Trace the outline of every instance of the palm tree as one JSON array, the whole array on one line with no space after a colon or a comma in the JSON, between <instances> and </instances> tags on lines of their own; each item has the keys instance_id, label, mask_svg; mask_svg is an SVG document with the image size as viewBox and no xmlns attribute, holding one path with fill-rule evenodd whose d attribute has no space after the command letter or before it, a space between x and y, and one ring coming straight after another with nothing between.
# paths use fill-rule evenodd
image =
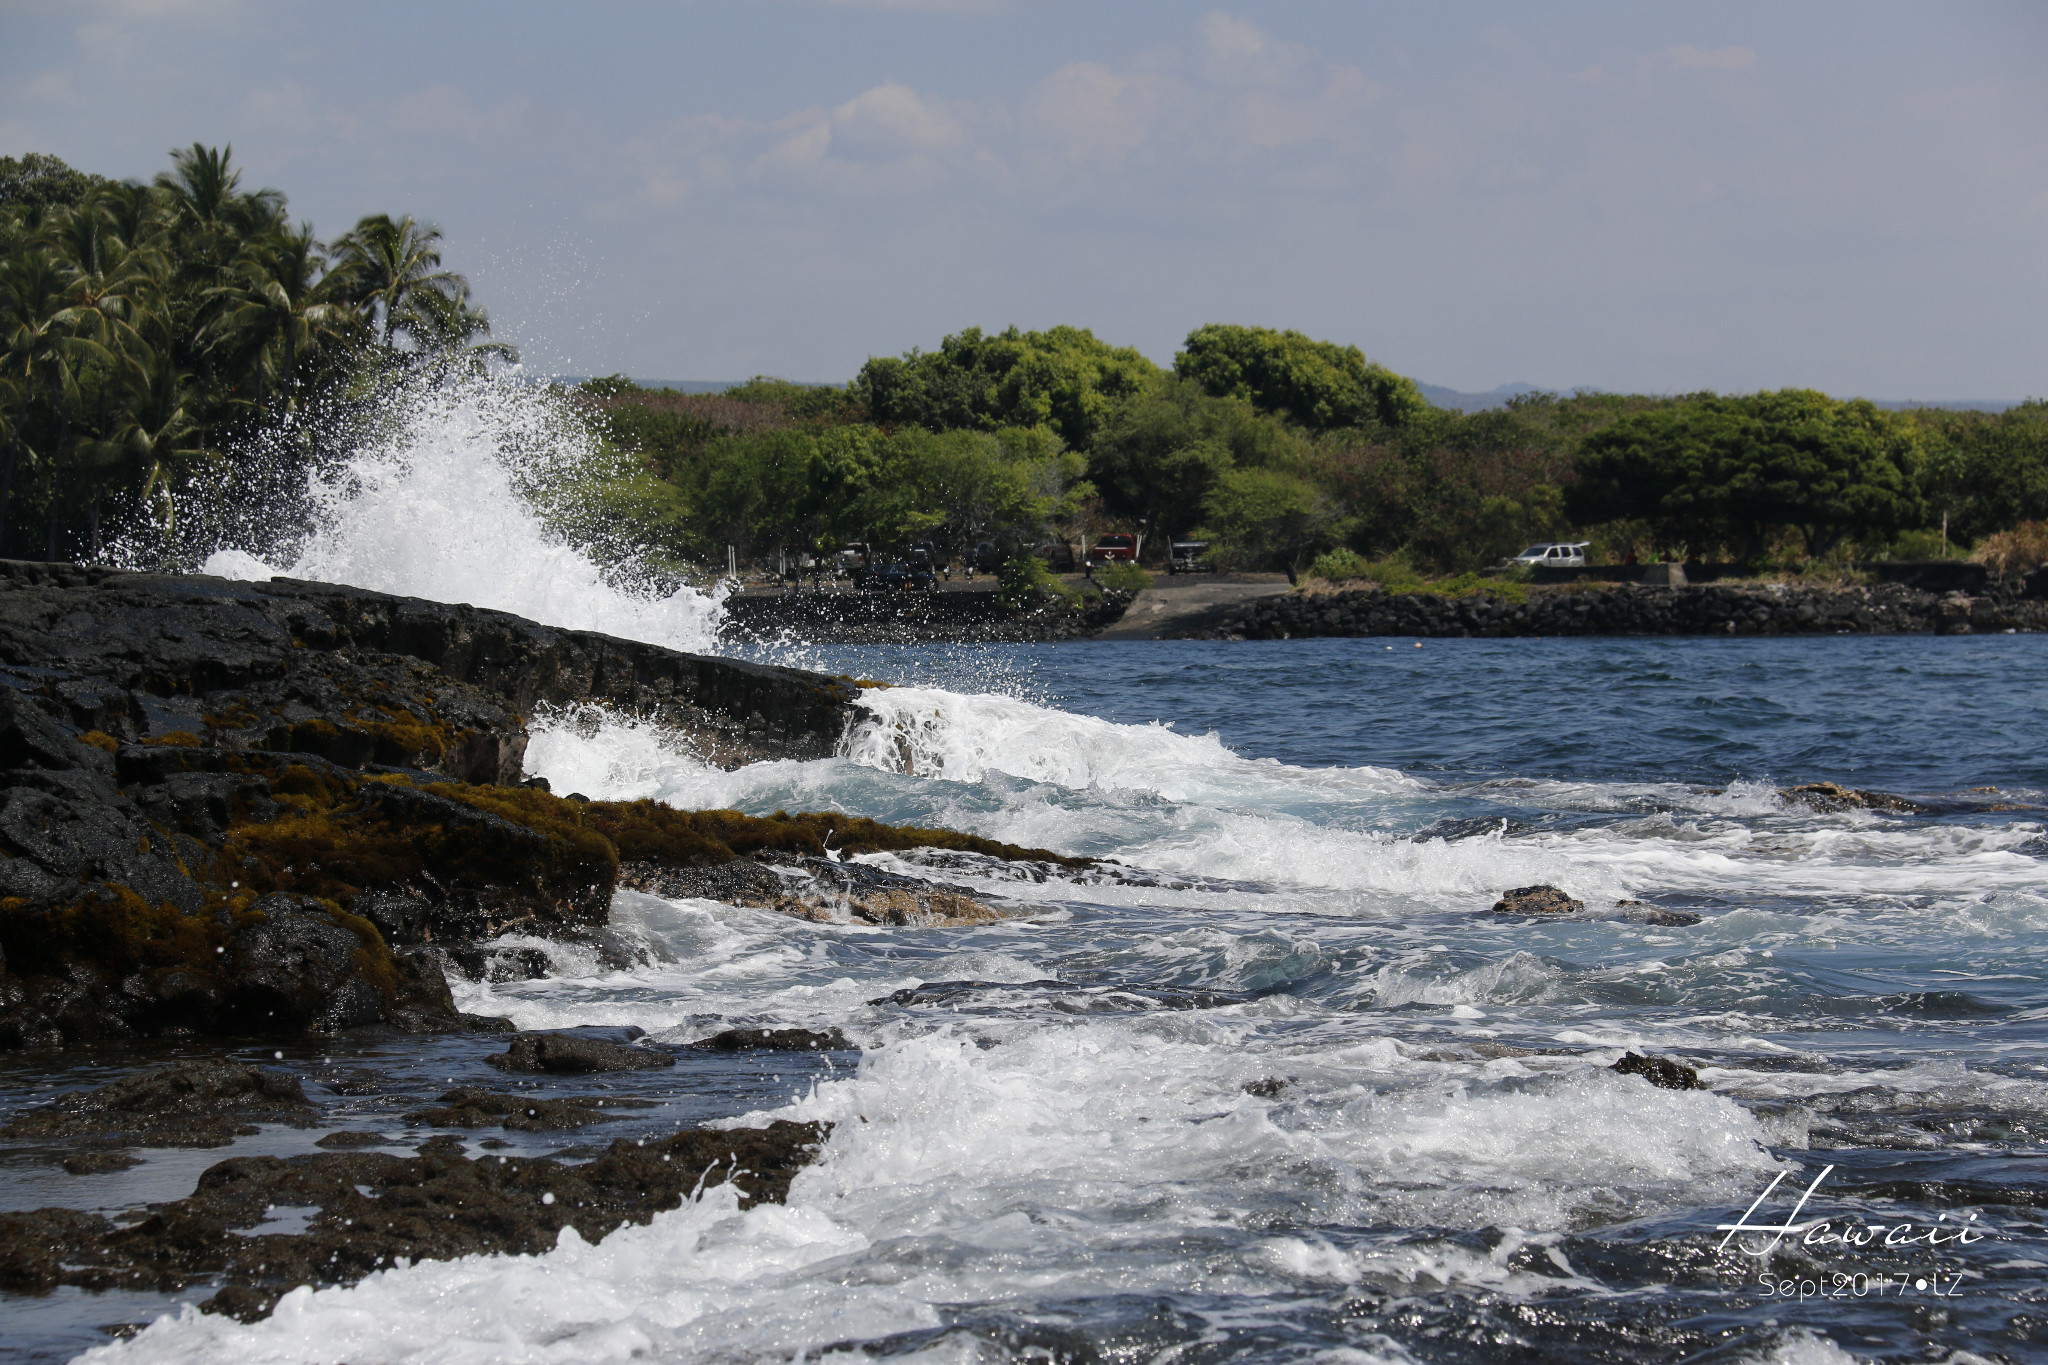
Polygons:
<instances>
[{"instance_id":1,"label":"palm tree","mask_svg":"<svg viewBox=\"0 0 2048 1365\"><path fill-rule=\"evenodd\" d=\"M17 381L30 399L45 398L58 416L58 432L45 458L51 478L48 559L55 560L62 464L71 452L71 427L79 396L79 374L85 364L96 359L112 364L113 356L95 340L78 334L82 311L72 305L69 294L79 273L43 249L15 256L0 267L0 374ZM12 442L5 482L10 491L16 445Z\"/></svg>"},{"instance_id":2,"label":"palm tree","mask_svg":"<svg viewBox=\"0 0 2048 1365\"><path fill-rule=\"evenodd\" d=\"M142 373L142 382L120 428L94 452L97 463L135 484L137 501L168 539L174 528L174 491L190 463L210 456L191 411L196 394L186 373L161 356ZM94 554L98 554L96 502L92 519Z\"/></svg>"},{"instance_id":3,"label":"palm tree","mask_svg":"<svg viewBox=\"0 0 2048 1365\"><path fill-rule=\"evenodd\" d=\"M46 227L46 239L73 271L67 294L74 313L73 327L113 352L134 354L146 346L136 328L163 285L167 269L162 253L150 248L135 248L120 235L117 217L96 204L54 211Z\"/></svg>"},{"instance_id":4,"label":"palm tree","mask_svg":"<svg viewBox=\"0 0 2048 1365\"><path fill-rule=\"evenodd\" d=\"M334 298L337 277L325 273L326 257L309 224L287 231L245 247L233 270L231 282L213 291L216 311L209 325L210 338L242 359L257 378L261 402L269 370L274 368L277 386L284 394L284 411L291 411L299 362L346 340L359 324L358 314Z\"/></svg>"},{"instance_id":5,"label":"palm tree","mask_svg":"<svg viewBox=\"0 0 2048 1365\"><path fill-rule=\"evenodd\" d=\"M417 356L441 378L459 369L474 373L481 372L490 358L517 365L520 355L515 346L500 342L477 342L476 338L489 336L491 328L487 310L471 304L466 288L453 296L429 291L416 294L408 300L397 326L413 343Z\"/></svg>"},{"instance_id":6,"label":"palm tree","mask_svg":"<svg viewBox=\"0 0 2048 1365\"><path fill-rule=\"evenodd\" d=\"M368 315L373 327L381 325L381 344L387 352L393 349L398 332L434 306L426 297L433 294L445 302L467 298L467 282L460 274L441 269L440 230L417 222L409 215L395 221L388 214L366 217L338 243L338 270L344 275L346 292Z\"/></svg>"},{"instance_id":7,"label":"palm tree","mask_svg":"<svg viewBox=\"0 0 2048 1365\"><path fill-rule=\"evenodd\" d=\"M173 171L160 173L153 182L166 203L174 225L198 236L214 250L198 253L211 259L200 263L224 267L236 242L284 224L284 195L271 188L240 192L241 172L231 165L232 147L209 148L195 142L191 147L172 151Z\"/></svg>"}]
</instances>

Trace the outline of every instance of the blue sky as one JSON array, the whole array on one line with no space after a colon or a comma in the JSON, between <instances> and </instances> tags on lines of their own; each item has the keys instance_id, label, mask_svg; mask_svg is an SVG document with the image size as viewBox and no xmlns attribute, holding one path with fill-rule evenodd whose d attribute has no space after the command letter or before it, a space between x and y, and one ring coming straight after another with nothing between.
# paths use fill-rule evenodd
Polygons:
<instances>
[{"instance_id":1,"label":"blue sky","mask_svg":"<svg viewBox=\"0 0 2048 1365\"><path fill-rule=\"evenodd\" d=\"M1166 363L1188 329L1210 320L1260 323L1337 339L1422 380L1473 390L1508 382L1663 391L1804 385L1883 398L2009 398L2048 394L2048 12L2042 3L1658 3L1172 3L1168 0L667 0L563 4L249 0L0 0L0 154L42 149L104 175L148 177L188 142L232 143L250 182L277 186L325 234L377 209L432 218L506 335L546 370L675 378L848 378L867 355L929 345L961 326L1081 324Z\"/></svg>"}]
</instances>

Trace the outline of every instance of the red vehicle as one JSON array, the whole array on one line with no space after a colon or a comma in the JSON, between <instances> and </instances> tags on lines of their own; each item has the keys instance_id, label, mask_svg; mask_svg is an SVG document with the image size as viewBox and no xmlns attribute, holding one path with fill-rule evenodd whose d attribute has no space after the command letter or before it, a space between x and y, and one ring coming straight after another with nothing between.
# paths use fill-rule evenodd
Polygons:
<instances>
[{"instance_id":1,"label":"red vehicle","mask_svg":"<svg viewBox=\"0 0 2048 1365\"><path fill-rule=\"evenodd\" d=\"M1100 536L1089 549L1087 558L1092 562L1100 563L1117 562L1135 562L1138 555L1139 541L1136 535L1129 533L1109 533Z\"/></svg>"}]
</instances>

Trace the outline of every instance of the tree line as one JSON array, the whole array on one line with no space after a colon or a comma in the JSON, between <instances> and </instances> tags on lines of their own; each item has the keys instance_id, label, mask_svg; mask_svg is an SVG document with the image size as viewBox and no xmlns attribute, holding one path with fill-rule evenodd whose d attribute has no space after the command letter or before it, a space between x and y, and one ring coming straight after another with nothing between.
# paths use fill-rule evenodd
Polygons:
<instances>
[{"instance_id":1,"label":"tree line","mask_svg":"<svg viewBox=\"0 0 2048 1365\"><path fill-rule=\"evenodd\" d=\"M611 443L640 462L608 489L609 508L678 560L722 561L726 544L757 560L782 548L825 550L856 540L890 547L930 540L952 554L993 541L1006 553L1112 529L1147 531L1149 559L1177 537L1209 540L1225 564L1299 574L1328 552L1439 574L1469 573L1543 539L1593 539L1596 555L1740 560L1760 567L1945 553L2048 515L2048 405L2034 400L2000 414L1923 409L1898 412L1801 389L1742 395L1530 394L1470 415L1432 406L1412 381L1368 360L1358 348L1254 326L1197 327L1167 369L1079 328L957 332L932 350L871 359L844 388L758 379L717 396L650 392L617 375L581 386L578 397Z\"/></svg>"},{"instance_id":2,"label":"tree line","mask_svg":"<svg viewBox=\"0 0 2048 1365\"><path fill-rule=\"evenodd\" d=\"M1288 331L1213 323L1193 330L1167 367L1076 327L955 332L932 349L871 358L848 385L804 385L762 378L712 396L648 390L615 375L566 394L601 439L603 456L541 499L558 524L620 558L722 565L728 544L754 562L863 541L887 550L926 540L955 556L989 545L1004 559L1111 530L1143 531L1154 563L1174 538L1207 539L1225 565L1301 573L1320 556L1403 563L1410 572L1457 575L1497 561L1536 539L1592 539L1596 554L1739 559L1765 566L1951 552L2048 521L2048 403L2033 400L2003 413L1886 410L1801 389L1741 395L1530 394L1470 415L1432 406L1413 382L1346 346ZM331 241L291 219L280 191L245 187L229 149L192 144L148 184L89 175L42 154L0 159L0 556L97 558L114 528L171 544L173 528L213 504L259 501L296 475L251 452L285 429L312 460L333 433L306 416L338 401L374 408L384 386L475 371L493 357L511 360L463 276L444 267L439 230L412 217L371 214ZM2023 564L2038 529L1997 550L1995 563Z\"/></svg>"},{"instance_id":3,"label":"tree line","mask_svg":"<svg viewBox=\"0 0 2048 1365\"><path fill-rule=\"evenodd\" d=\"M463 276L443 268L440 231L409 216L372 214L330 242L290 218L282 192L244 186L230 149L195 145L171 152L170 167L147 184L89 175L43 153L0 159L0 556L64 559L99 558L110 524L170 535L186 494L255 478L237 452L256 431L284 422L336 389L371 387L390 375L482 365L489 356L517 359L509 347L488 341L490 323Z\"/></svg>"}]
</instances>

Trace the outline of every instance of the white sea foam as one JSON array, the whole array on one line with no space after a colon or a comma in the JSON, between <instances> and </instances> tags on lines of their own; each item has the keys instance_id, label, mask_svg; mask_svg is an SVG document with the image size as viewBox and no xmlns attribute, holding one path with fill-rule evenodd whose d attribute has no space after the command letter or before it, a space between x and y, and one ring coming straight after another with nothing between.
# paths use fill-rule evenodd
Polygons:
<instances>
[{"instance_id":1,"label":"white sea foam","mask_svg":"<svg viewBox=\"0 0 2048 1365\"><path fill-rule=\"evenodd\" d=\"M345 462L314 475L310 491L314 526L285 564L273 565L241 548L224 548L207 559L203 571L246 581L282 575L503 610L555 626L599 631L685 650L714 649L719 601L688 588L640 591L611 582L589 555L543 524L531 495L589 465L595 454L588 431L544 388L501 378L471 378L452 385L402 389L361 433Z\"/></svg>"},{"instance_id":2,"label":"white sea foam","mask_svg":"<svg viewBox=\"0 0 2048 1365\"><path fill-rule=\"evenodd\" d=\"M798 1174L787 1206L738 1211L728 1186L593 1247L566 1231L557 1249L539 1257L480 1257L387 1270L352 1288L293 1291L269 1320L245 1327L190 1311L87 1358L108 1361L528 1361L760 1359L938 1326L943 1305L1012 1298L1177 1293L1278 1294L1335 1278L1460 1285L1506 1295L1556 1290L1556 1278L1512 1273L1499 1260L1430 1238L1367 1258L1323 1253L1264 1231L1277 1220L1358 1225L1389 1218L1458 1228L1510 1223L1532 1233L1741 1191L1774 1166L1747 1111L1713 1095L1663 1091L1592 1069L1528 1086L1440 1086L1418 1077L1389 1089L1392 1049L1361 1046L1327 1056L1288 1110L1242 1092L1260 1064L1222 1035L1167 1036L1142 1026L1095 1022L1027 1033L994 1050L944 1029L870 1051L855 1076L829 1081L773 1117L824 1118L836 1125L820 1162Z\"/></svg>"}]
</instances>

